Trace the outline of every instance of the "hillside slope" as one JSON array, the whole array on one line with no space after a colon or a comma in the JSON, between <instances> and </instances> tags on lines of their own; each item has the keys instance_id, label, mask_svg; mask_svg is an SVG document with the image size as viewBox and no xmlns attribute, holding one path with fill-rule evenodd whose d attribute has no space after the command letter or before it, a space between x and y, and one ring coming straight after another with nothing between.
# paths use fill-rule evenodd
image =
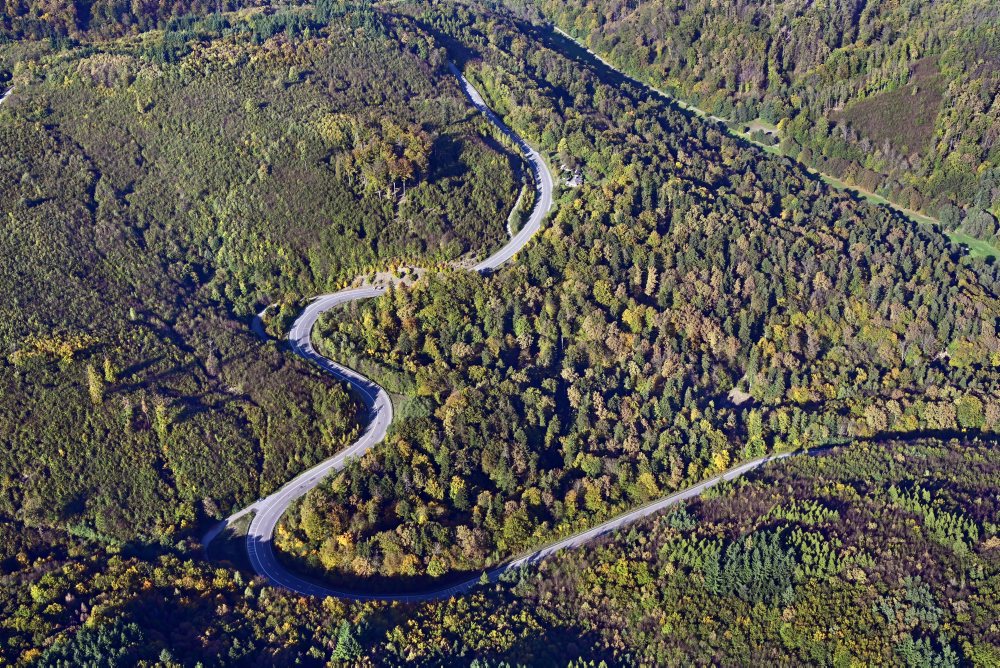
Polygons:
<instances>
[{"instance_id":1,"label":"hillside slope","mask_svg":"<svg viewBox=\"0 0 1000 668\"><path fill-rule=\"evenodd\" d=\"M940 218L944 225L993 242L997 241L1000 206L1000 15L994 3L984 0L865 2L842 0L808 3L779 0L732 3L598 0L542 1L536 4L550 20L629 73L727 120L735 128L777 133L782 152L864 189L883 194L903 206Z\"/></svg>"},{"instance_id":2,"label":"hillside slope","mask_svg":"<svg viewBox=\"0 0 1000 668\"><path fill-rule=\"evenodd\" d=\"M425 589L429 580L481 569L767 452L849 440L997 432L1000 426L997 268L962 256L942 235L827 187L790 161L755 150L607 71L579 61L554 38L535 39L514 22L481 23L445 8L424 18L476 51L467 69L518 133L534 139L585 183L566 192L548 227L508 270L489 276L431 275L410 288L330 312L319 323L319 351L358 369L403 399L387 441L306 498L278 542L292 561L343 582L398 591L403 582Z\"/></svg>"}]
</instances>

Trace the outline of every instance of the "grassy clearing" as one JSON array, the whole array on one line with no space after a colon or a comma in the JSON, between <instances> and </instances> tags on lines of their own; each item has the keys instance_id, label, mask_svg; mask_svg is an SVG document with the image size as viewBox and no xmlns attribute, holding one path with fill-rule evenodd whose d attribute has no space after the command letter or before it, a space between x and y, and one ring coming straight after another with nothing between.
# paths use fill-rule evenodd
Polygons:
<instances>
[{"instance_id":1,"label":"grassy clearing","mask_svg":"<svg viewBox=\"0 0 1000 668\"><path fill-rule=\"evenodd\" d=\"M981 258L990 257L996 258L1000 257L1000 250L994 245L987 242L968 235L960 231L946 232L947 236L955 243L964 244L969 248L969 254L973 257Z\"/></svg>"},{"instance_id":2,"label":"grassy clearing","mask_svg":"<svg viewBox=\"0 0 1000 668\"><path fill-rule=\"evenodd\" d=\"M626 74L629 78L677 104L680 108L689 111L702 118L719 121L731 135L749 142L771 155L784 155L777 144L770 146L754 139L752 133L759 130L777 134L777 126L758 118L744 125L747 131L725 119L711 114L691 103L677 98L648 82L643 77ZM818 176L827 184L838 189L852 191L872 203L890 207L918 224L939 226L939 221L931 216L903 207L875 193L847 183L831 175L819 171L800 162L806 170ZM940 104L940 94L936 64L927 61L915 70L913 81L898 91L898 95L908 95L909 107L932 102L935 97ZM967 245L971 256L979 258L990 257L1000 257L1000 250L994 245L960 232L948 232L943 232L953 242ZM575 42L613 70L618 68L584 46L579 41L557 27L557 32ZM904 138L894 137L888 139L912 143L916 138L908 136ZM785 156L797 161L794 156ZM856 119L862 119L861 115L856 115Z\"/></svg>"},{"instance_id":3,"label":"grassy clearing","mask_svg":"<svg viewBox=\"0 0 1000 668\"><path fill-rule=\"evenodd\" d=\"M919 225L936 227L946 235L953 243L966 245L971 257L978 258L1000 258L1000 248L986 241L978 239L960 231L950 231L940 230L940 220L923 213L901 206L882 196L855 185L849 184L836 177L800 163L808 171L816 175L831 187L852 192L874 204L890 207ZM770 146L754 140L750 133L739 132L734 127L726 125L731 133L755 145L766 152L775 155L784 155L778 145ZM786 156L794 160L794 156Z\"/></svg>"},{"instance_id":4,"label":"grassy clearing","mask_svg":"<svg viewBox=\"0 0 1000 668\"><path fill-rule=\"evenodd\" d=\"M778 135L778 129L776 125L760 118L757 118L745 124L746 130L749 134L759 130L771 134Z\"/></svg>"},{"instance_id":5,"label":"grassy clearing","mask_svg":"<svg viewBox=\"0 0 1000 668\"><path fill-rule=\"evenodd\" d=\"M850 185L832 176L811 169L809 170L820 176L822 180L833 187L854 192L873 204L889 206L918 224L926 226L932 226L940 228L940 221L928 215L900 206L881 196L856 186ZM1000 249L986 241L978 239L960 231L949 231L941 230L953 243L962 244L968 247L970 255L975 258L1000 257Z\"/></svg>"},{"instance_id":6,"label":"grassy clearing","mask_svg":"<svg viewBox=\"0 0 1000 668\"><path fill-rule=\"evenodd\" d=\"M924 58L913 64L909 82L898 88L877 94L851 104L843 111L833 115L833 120L848 125L878 144L889 143L895 150L905 154L923 151L932 138L936 119L942 103L945 81L939 72L936 60L932 58Z\"/></svg>"}]
</instances>

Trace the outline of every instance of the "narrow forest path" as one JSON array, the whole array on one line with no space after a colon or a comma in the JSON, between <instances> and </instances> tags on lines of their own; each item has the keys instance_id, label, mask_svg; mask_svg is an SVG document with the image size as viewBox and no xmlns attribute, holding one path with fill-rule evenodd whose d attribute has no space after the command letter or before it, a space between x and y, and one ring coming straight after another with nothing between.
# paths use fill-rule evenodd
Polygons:
<instances>
[{"instance_id":1,"label":"narrow forest path","mask_svg":"<svg viewBox=\"0 0 1000 668\"><path fill-rule=\"evenodd\" d=\"M315 298L295 321L288 336L291 349L302 358L313 362L337 379L350 385L363 400L370 419L361 436L351 446L304 472L270 495L233 514L206 533L202 542L205 547L227 527L243 516L254 513L246 537L246 549L252 569L275 585L303 595L361 600L383 600L418 602L446 598L469 591L483 581L483 575L477 575L442 588L407 594L367 593L361 590L338 589L307 579L288 570L277 559L273 546L273 535L281 517L295 501L320 484L328 474L342 470L350 459L359 457L384 439L393 417L392 404L387 391L368 378L319 354L312 345L311 334L316 321L326 311L349 302L381 296L387 289L381 285L364 285ZM785 458L790 452L756 458L673 494L627 512L590 528L513 557L486 572L486 579L494 583L503 573L540 560L560 550L579 546L673 505L696 496L718 483L739 477L769 461ZM453 64L449 66L472 104L500 130L517 144L530 164L535 180L537 197L528 222L499 250L473 267L473 271L488 274L507 262L531 240L552 207L553 178L542 156L501 121L487 105L481 95ZM255 333L267 338L258 315L252 326Z\"/></svg>"}]
</instances>

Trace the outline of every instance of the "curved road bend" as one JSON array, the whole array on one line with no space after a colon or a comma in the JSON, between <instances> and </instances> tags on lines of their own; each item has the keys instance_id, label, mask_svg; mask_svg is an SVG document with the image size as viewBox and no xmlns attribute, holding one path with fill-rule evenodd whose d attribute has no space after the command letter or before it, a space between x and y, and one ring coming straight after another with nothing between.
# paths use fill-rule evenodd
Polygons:
<instances>
[{"instance_id":1,"label":"curved road bend","mask_svg":"<svg viewBox=\"0 0 1000 668\"><path fill-rule=\"evenodd\" d=\"M497 582L504 573L541 560L561 550L577 547L585 544L671 506L699 495L720 482L735 479L768 462L788 457L793 453L782 453L752 460L669 496L633 510L589 529L513 558L486 572L489 582ZM447 587L428 591L408 594L371 594L334 588L298 576L285 569L275 558L269 542L250 541L249 537L247 545L251 560L258 572L264 574L274 584L303 595L322 597L332 597L361 601L392 601L410 603L417 603L444 599L463 594L480 585L482 576L475 576Z\"/></svg>"},{"instance_id":2,"label":"curved road bend","mask_svg":"<svg viewBox=\"0 0 1000 668\"><path fill-rule=\"evenodd\" d=\"M315 298L295 321L288 337L292 350L305 359L312 361L336 378L351 385L363 399L371 418L361 437L349 447L298 476L274 493L235 513L208 532L202 542L205 547L228 525L245 514L255 512L246 539L248 556L254 570L275 585L303 595L361 600L387 600L405 602L420 602L447 598L467 592L481 582L481 576L476 576L444 588L411 594L370 594L333 588L291 573L277 560L273 548L273 534L281 517L291 504L316 486L329 474L343 469L348 458L359 457L384 438L392 418L392 402L383 388L360 374L320 355L311 344L311 332L316 321L323 312L347 302L381 296L386 288L369 286L344 290ZM696 496L722 481L734 479L770 461L788 457L789 452L754 459L676 493L628 512L598 525L524 554L516 556L486 572L487 579L495 583L503 573L540 560L558 551L579 546L673 505ZM552 204L553 180L550 172L539 154L514 133L488 108L480 94L461 74L454 65L449 65L470 101L498 128L519 146L533 168L538 196L528 222L503 248L473 267L476 272L490 273L514 256L539 229ZM265 337L259 315L252 324L254 332Z\"/></svg>"}]
</instances>

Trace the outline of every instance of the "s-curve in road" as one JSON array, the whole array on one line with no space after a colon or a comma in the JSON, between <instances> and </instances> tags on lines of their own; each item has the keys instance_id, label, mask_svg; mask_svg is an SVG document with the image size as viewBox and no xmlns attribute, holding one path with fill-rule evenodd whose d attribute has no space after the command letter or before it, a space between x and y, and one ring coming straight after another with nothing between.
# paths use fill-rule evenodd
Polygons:
<instances>
[{"instance_id":1,"label":"s-curve in road","mask_svg":"<svg viewBox=\"0 0 1000 668\"><path fill-rule=\"evenodd\" d=\"M368 421L363 433L351 446L299 475L276 492L235 513L206 533L201 542L205 547L228 526L244 515L255 513L245 539L250 562L255 571L277 585L307 595L331 595L365 599L361 594L351 595L308 582L288 571L276 559L272 543L274 531L281 517L292 503L317 486L329 473L342 470L349 459L360 457L385 437L393 415L390 397L383 388L366 377L319 354L312 345L311 334L315 323L322 313L348 302L381 296L386 288L371 286L344 290L314 298L294 322L288 338L292 351L317 365L337 379L350 385L362 399L368 414ZM480 94L454 65L448 66L473 105L518 146L531 166L537 190L535 205L525 226L498 251L473 267L474 272L490 273L509 260L529 242L552 207L553 181L551 174L542 156L504 124L488 107ZM260 336L266 337L261 318L263 311L253 321L252 330Z\"/></svg>"},{"instance_id":2,"label":"s-curve in road","mask_svg":"<svg viewBox=\"0 0 1000 668\"><path fill-rule=\"evenodd\" d=\"M384 295L385 287L364 286L314 298L292 325L288 338L292 351L319 366L334 377L350 385L360 396L368 413L368 422L362 435L349 447L298 476L271 495L234 514L207 533L203 540L205 546L229 524L245 514L254 513L246 538L246 548L252 568L275 585L303 595L363 600L388 600L404 602L420 602L452 597L469 591L483 581L483 575L468 577L448 586L415 593L393 593L365 592L363 583L352 589L337 589L290 572L278 561L273 546L273 536L278 523L291 504L319 484L329 473L342 470L349 459L361 456L384 438L392 419L392 403L386 391L368 378L319 354L312 345L311 334L316 321L325 311L352 301ZM783 454L757 458L669 496L633 510L588 529L509 559L485 573L486 581L495 582L504 573L544 558L560 550L577 547L675 504L698 495L713 485L743 475L769 461L789 456ZM501 131L517 143L531 165L538 194L528 222L503 248L473 267L474 272L490 273L512 258L536 233L552 205L553 179L542 157L511 130L488 108L481 95L453 64L449 66L470 100ZM265 337L260 313L252 325L254 332Z\"/></svg>"}]
</instances>

